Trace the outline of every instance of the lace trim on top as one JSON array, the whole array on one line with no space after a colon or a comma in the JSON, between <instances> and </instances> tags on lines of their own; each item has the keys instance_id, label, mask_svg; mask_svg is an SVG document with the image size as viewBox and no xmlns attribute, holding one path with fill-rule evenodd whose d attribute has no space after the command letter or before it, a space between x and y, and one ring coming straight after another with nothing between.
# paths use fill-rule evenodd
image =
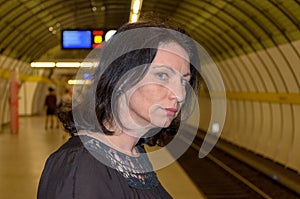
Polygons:
<instances>
[{"instance_id":1,"label":"lace trim on top","mask_svg":"<svg viewBox=\"0 0 300 199\"><path fill-rule=\"evenodd\" d=\"M124 178L129 186L133 188L140 189L151 189L158 186L159 182L156 175L153 171L152 166L149 160L146 155L141 155L137 157L130 156L110 147L94 138L87 136L81 137L81 138L85 147L91 152L95 155L99 157L100 154L102 160L106 161L106 164L117 170ZM141 146L137 146L140 153L145 153L145 150ZM153 172L144 172L146 171L151 171Z\"/></svg>"}]
</instances>

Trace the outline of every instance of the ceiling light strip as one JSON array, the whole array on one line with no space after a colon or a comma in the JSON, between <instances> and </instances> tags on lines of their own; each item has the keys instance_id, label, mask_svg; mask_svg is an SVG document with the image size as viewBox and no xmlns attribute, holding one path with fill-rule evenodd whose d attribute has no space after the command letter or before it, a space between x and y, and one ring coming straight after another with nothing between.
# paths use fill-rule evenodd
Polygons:
<instances>
[{"instance_id":1,"label":"ceiling light strip","mask_svg":"<svg viewBox=\"0 0 300 199\"><path fill-rule=\"evenodd\" d=\"M38 67L47 68L51 68L55 67L55 62L33 62L29 65L32 67Z\"/></svg>"},{"instance_id":2,"label":"ceiling light strip","mask_svg":"<svg viewBox=\"0 0 300 199\"><path fill-rule=\"evenodd\" d=\"M129 21L130 23L137 22L139 18L141 9L142 8L142 4L143 0L132 0L131 5L130 16Z\"/></svg>"},{"instance_id":3,"label":"ceiling light strip","mask_svg":"<svg viewBox=\"0 0 300 199\"><path fill-rule=\"evenodd\" d=\"M98 63L96 62L32 62L30 65L31 67L36 68L55 68L53 67L62 68L71 68L88 67L93 67L97 66Z\"/></svg>"}]
</instances>

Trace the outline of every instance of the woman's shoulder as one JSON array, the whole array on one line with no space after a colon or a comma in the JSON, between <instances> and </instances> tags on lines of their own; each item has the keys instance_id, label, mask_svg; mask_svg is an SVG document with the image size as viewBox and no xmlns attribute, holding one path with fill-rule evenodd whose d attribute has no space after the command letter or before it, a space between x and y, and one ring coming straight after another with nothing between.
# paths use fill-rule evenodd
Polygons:
<instances>
[{"instance_id":1,"label":"woman's shoulder","mask_svg":"<svg viewBox=\"0 0 300 199\"><path fill-rule=\"evenodd\" d=\"M54 152L49 156L48 160L54 159L58 159L57 158L62 160L66 160L67 159L61 157L64 156L73 157L83 152L84 147L79 137L80 136L72 136L61 146Z\"/></svg>"},{"instance_id":2,"label":"woman's shoulder","mask_svg":"<svg viewBox=\"0 0 300 199\"><path fill-rule=\"evenodd\" d=\"M79 136L72 137L56 151L50 155L46 162L39 184L38 198L73 198L74 194L80 198L85 198L83 196L92 196L89 198L95 198L94 196L101 195L110 179L110 174L106 166L93 158L89 152L85 148Z\"/></svg>"},{"instance_id":3,"label":"woman's shoulder","mask_svg":"<svg viewBox=\"0 0 300 199\"><path fill-rule=\"evenodd\" d=\"M64 164L66 168L67 167L73 166L77 167L83 163L93 164L93 163L98 165L96 166L102 165L98 163L100 162L98 161L93 161L94 159L93 157L83 144L83 138L80 137L82 136L73 136L59 148L53 153L50 155L47 161L47 162L51 161L56 163L54 164ZM85 161L88 160L87 162Z\"/></svg>"},{"instance_id":4,"label":"woman's shoulder","mask_svg":"<svg viewBox=\"0 0 300 199\"><path fill-rule=\"evenodd\" d=\"M76 136L72 136L67 140L68 141L64 143L55 153L60 152L66 150L79 149L83 147L82 141L81 140L79 136L75 135Z\"/></svg>"},{"instance_id":5,"label":"woman's shoulder","mask_svg":"<svg viewBox=\"0 0 300 199\"><path fill-rule=\"evenodd\" d=\"M96 159L94 157L85 147L80 136L73 136L59 148L54 152L50 155L46 161L43 172L43 177L51 179L55 181L58 180L73 180L79 177L85 176L88 178L93 178L97 176L97 175L106 176L108 175L106 166ZM90 172L94 170L94 173Z\"/></svg>"}]
</instances>

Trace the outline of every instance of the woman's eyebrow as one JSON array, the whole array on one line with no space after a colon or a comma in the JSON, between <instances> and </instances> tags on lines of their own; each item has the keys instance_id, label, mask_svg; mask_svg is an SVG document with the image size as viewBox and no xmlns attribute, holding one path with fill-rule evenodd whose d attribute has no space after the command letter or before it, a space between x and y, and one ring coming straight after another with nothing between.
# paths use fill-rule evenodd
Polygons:
<instances>
[{"instance_id":1,"label":"woman's eyebrow","mask_svg":"<svg viewBox=\"0 0 300 199\"><path fill-rule=\"evenodd\" d=\"M183 74L183 77L190 77L191 75L189 72L185 74Z\"/></svg>"},{"instance_id":2,"label":"woman's eyebrow","mask_svg":"<svg viewBox=\"0 0 300 199\"><path fill-rule=\"evenodd\" d=\"M172 67L165 65L155 65L152 67L157 68L166 68L167 69L174 74L176 74L176 72Z\"/></svg>"}]
</instances>

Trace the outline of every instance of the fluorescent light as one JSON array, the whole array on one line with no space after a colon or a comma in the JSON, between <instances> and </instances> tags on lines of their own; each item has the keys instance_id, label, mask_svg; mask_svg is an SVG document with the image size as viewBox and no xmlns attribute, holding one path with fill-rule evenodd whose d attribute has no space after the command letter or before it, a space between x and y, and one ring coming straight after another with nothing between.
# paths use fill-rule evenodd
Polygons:
<instances>
[{"instance_id":1,"label":"fluorescent light","mask_svg":"<svg viewBox=\"0 0 300 199\"><path fill-rule=\"evenodd\" d=\"M55 62L33 62L29 65L31 65L31 67L52 67L50 68L55 67Z\"/></svg>"},{"instance_id":2,"label":"fluorescent light","mask_svg":"<svg viewBox=\"0 0 300 199\"><path fill-rule=\"evenodd\" d=\"M68 84L73 85L77 84L76 85L90 84L91 82L91 80L68 80Z\"/></svg>"},{"instance_id":3,"label":"fluorescent light","mask_svg":"<svg viewBox=\"0 0 300 199\"><path fill-rule=\"evenodd\" d=\"M56 67L80 67L81 66L80 62L57 62L56 65Z\"/></svg>"},{"instance_id":4,"label":"fluorescent light","mask_svg":"<svg viewBox=\"0 0 300 199\"><path fill-rule=\"evenodd\" d=\"M131 17L130 22L133 23L138 21L138 15L136 14L132 14Z\"/></svg>"},{"instance_id":5,"label":"fluorescent light","mask_svg":"<svg viewBox=\"0 0 300 199\"><path fill-rule=\"evenodd\" d=\"M80 67L93 67L96 65L92 62L81 62L80 65Z\"/></svg>"},{"instance_id":6,"label":"fluorescent light","mask_svg":"<svg viewBox=\"0 0 300 199\"><path fill-rule=\"evenodd\" d=\"M131 5L130 15L129 22L132 23L138 21L138 20L140 13L142 5L143 0L142 2L142 0L132 0Z\"/></svg>"},{"instance_id":7,"label":"fluorescent light","mask_svg":"<svg viewBox=\"0 0 300 199\"><path fill-rule=\"evenodd\" d=\"M57 67L73 68L86 67L95 67L99 64L96 62L55 62L33 62L29 65L31 65L31 67L39 67L43 68L52 67L50 68Z\"/></svg>"},{"instance_id":8,"label":"fluorescent light","mask_svg":"<svg viewBox=\"0 0 300 199\"><path fill-rule=\"evenodd\" d=\"M133 14L138 14L140 10L140 1L136 0L135 0L133 4L132 9Z\"/></svg>"}]
</instances>

